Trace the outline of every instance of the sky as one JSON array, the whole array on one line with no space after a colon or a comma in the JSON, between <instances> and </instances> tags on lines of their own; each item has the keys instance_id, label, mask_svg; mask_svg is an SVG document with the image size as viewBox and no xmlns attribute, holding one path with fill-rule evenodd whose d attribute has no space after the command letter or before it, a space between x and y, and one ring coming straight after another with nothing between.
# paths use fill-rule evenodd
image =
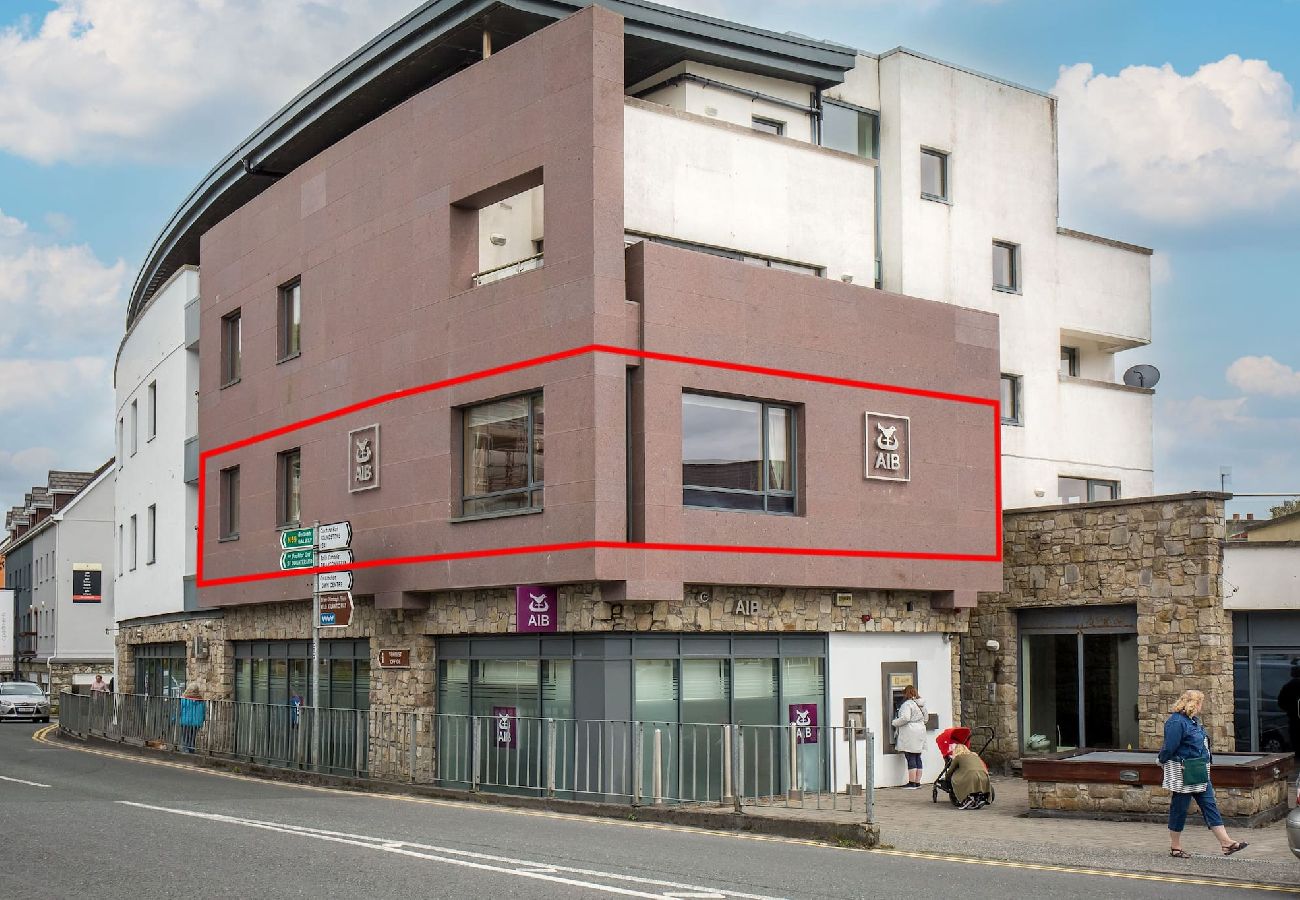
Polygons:
<instances>
[{"instance_id":1,"label":"sky","mask_svg":"<svg viewBox=\"0 0 1300 900\"><path fill-rule=\"evenodd\" d=\"M1220 466L1232 467L1230 488L1240 492L1300 491L1300 307L1294 274L1300 267L1300 116L1293 87L1300 81L1300 0L1257 2L1038 0L680 0L676 5L778 31L792 31L876 53L898 45L1054 94L1060 99L1061 225L1153 247L1153 344L1118 356L1117 367L1152 362L1163 372L1155 399L1156 488L1160 493L1219 487ZM51 468L94 469L113 453L113 360L122 335L127 292L157 232L204 173L267 117L348 53L420 4L413 0L0 0L0 506L12 505ZM1238 500L1229 509L1266 515L1270 500Z\"/></svg>"}]
</instances>

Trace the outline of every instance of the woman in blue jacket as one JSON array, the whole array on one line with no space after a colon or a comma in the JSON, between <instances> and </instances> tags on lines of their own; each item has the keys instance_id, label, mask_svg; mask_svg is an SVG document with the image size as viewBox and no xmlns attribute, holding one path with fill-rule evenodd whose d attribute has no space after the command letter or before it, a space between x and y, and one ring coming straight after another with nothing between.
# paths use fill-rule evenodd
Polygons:
<instances>
[{"instance_id":1,"label":"woman in blue jacket","mask_svg":"<svg viewBox=\"0 0 1300 900\"><path fill-rule=\"evenodd\" d=\"M1197 759L1213 760L1208 738L1198 717L1204 702L1204 693L1189 689L1183 693L1175 704L1165 725L1164 742L1157 758L1162 765L1172 760L1180 762ZM1207 826L1220 842L1224 855L1230 855L1247 847L1247 843L1232 840L1226 830L1216 802L1212 785L1207 779L1203 792L1172 792L1170 797L1169 824L1171 843L1170 857L1182 859L1192 858L1181 847L1181 837L1191 800L1195 798Z\"/></svg>"},{"instance_id":2,"label":"woman in blue jacket","mask_svg":"<svg viewBox=\"0 0 1300 900\"><path fill-rule=\"evenodd\" d=\"M189 753L195 752L196 736L206 719L206 708L201 694L198 690L191 688L185 692L180 701L179 718L183 751Z\"/></svg>"}]
</instances>

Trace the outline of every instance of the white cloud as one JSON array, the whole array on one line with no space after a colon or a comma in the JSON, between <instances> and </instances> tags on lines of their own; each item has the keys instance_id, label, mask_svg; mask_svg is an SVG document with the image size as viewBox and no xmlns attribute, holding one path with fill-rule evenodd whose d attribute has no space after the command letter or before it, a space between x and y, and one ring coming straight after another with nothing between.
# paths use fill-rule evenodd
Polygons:
<instances>
[{"instance_id":1,"label":"white cloud","mask_svg":"<svg viewBox=\"0 0 1300 900\"><path fill-rule=\"evenodd\" d=\"M420 4L421 0L60 0L35 28L26 20L0 31L0 148L40 162L124 159L210 161L331 66Z\"/></svg>"},{"instance_id":2,"label":"white cloud","mask_svg":"<svg viewBox=\"0 0 1300 900\"><path fill-rule=\"evenodd\" d=\"M98 356L80 356L67 359L0 359L0 414L56 404L72 396L93 393L103 398L105 387L109 385L111 360ZM112 409L112 395L105 398L107 411Z\"/></svg>"},{"instance_id":3,"label":"white cloud","mask_svg":"<svg viewBox=\"0 0 1300 900\"><path fill-rule=\"evenodd\" d=\"M1270 356L1243 356L1232 363L1226 370L1226 378L1230 384L1247 394L1259 394L1277 397L1289 397L1300 396L1300 373Z\"/></svg>"},{"instance_id":4,"label":"white cloud","mask_svg":"<svg viewBox=\"0 0 1300 900\"><path fill-rule=\"evenodd\" d=\"M1060 139L1063 191L1077 189L1079 202L1105 209L1120 209L1154 221L1179 224L1196 224L1228 215L1279 209L1300 197L1300 123L1289 82L1266 62L1229 55L1184 76L1171 67L1131 66L1114 75L1098 74L1089 63L1063 67L1053 91L1060 99Z\"/></svg>"}]
</instances>

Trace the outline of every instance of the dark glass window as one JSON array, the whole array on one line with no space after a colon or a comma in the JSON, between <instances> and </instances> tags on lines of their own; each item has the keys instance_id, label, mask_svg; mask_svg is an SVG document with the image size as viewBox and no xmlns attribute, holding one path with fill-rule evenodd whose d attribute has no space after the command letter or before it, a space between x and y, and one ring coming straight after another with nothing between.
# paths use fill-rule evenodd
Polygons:
<instances>
[{"instance_id":1,"label":"dark glass window","mask_svg":"<svg viewBox=\"0 0 1300 900\"><path fill-rule=\"evenodd\" d=\"M1062 503L1119 499L1119 481L1061 476L1058 480L1058 498Z\"/></svg>"},{"instance_id":2,"label":"dark glass window","mask_svg":"<svg viewBox=\"0 0 1300 900\"><path fill-rule=\"evenodd\" d=\"M240 476L239 466L221 470L220 477L220 518L219 537L223 539L234 539L239 537Z\"/></svg>"},{"instance_id":3,"label":"dark glass window","mask_svg":"<svg viewBox=\"0 0 1300 900\"><path fill-rule=\"evenodd\" d=\"M948 155L939 151L922 148L920 157L921 167L921 193L924 198L942 200L948 200Z\"/></svg>"},{"instance_id":4,"label":"dark glass window","mask_svg":"<svg viewBox=\"0 0 1300 900\"><path fill-rule=\"evenodd\" d=\"M822 146L873 160L877 156L876 139L878 118L874 113L827 100L823 105L821 142Z\"/></svg>"},{"instance_id":5,"label":"dark glass window","mask_svg":"<svg viewBox=\"0 0 1300 900\"><path fill-rule=\"evenodd\" d=\"M683 449L683 505L788 514L795 513L795 462L794 410L790 407L749 400L688 393L683 395L682 419Z\"/></svg>"},{"instance_id":6,"label":"dark glass window","mask_svg":"<svg viewBox=\"0 0 1300 900\"><path fill-rule=\"evenodd\" d=\"M756 116L752 118L752 126L754 130L776 135L784 135L785 123L781 121Z\"/></svg>"},{"instance_id":7,"label":"dark glass window","mask_svg":"<svg viewBox=\"0 0 1300 900\"><path fill-rule=\"evenodd\" d=\"M1078 348L1066 346L1060 346L1060 374L1072 377L1077 377L1079 373L1079 367Z\"/></svg>"},{"instance_id":8,"label":"dark glass window","mask_svg":"<svg viewBox=\"0 0 1300 900\"><path fill-rule=\"evenodd\" d=\"M221 341L221 352L222 370L221 374L222 386L230 385L241 378L242 356L241 311L236 310L222 318Z\"/></svg>"},{"instance_id":9,"label":"dark glass window","mask_svg":"<svg viewBox=\"0 0 1300 900\"><path fill-rule=\"evenodd\" d=\"M278 476L279 498L278 506L280 525L298 525L301 521L301 449L294 449L278 454Z\"/></svg>"},{"instance_id":10,"label":"dark glass window","mask_svg":"<svg viewBox=\"0 0 1300 900\"><path fill-rule=\"evenodd\" d=\"M1017 375L1002 374L1000 398L1001 418L1002 424L1023 425L1022 408L1022 377Z\"/></svg>"},{"instance_id":11,"label":"dark glass window","mask_svg":"<svg viewBox=\"0 0 1300 900\"><path fill-rule=\"evenodd\" d=\"M279 336L279 360L283 361L298 356L301 352L301 280L295 280L279 288L279 310L278 314Z\"/></svg>"},{"instance_id":12,"label":"dark glass window","mask_svg":"<svg viewBox=\"0 0 1300 900\"><path fill-rule=\"evenodd\" d=\"M463 489L462 516L470 516L543 508L544 413L542 392L490 402L463 410Z\"/></svg>"},{"instance_id":13,"label":"dark glass window","mask_svg":"<svg viewBox=\"0 0 1300 900\"><path fill-rule=\"evenodd\" d=\"M1018 245L994 240L992 247L992 256L993 288L1009 291L1016 291L1020 290L1019 279L1019 272Z\"/></svg>"}]
</instances>

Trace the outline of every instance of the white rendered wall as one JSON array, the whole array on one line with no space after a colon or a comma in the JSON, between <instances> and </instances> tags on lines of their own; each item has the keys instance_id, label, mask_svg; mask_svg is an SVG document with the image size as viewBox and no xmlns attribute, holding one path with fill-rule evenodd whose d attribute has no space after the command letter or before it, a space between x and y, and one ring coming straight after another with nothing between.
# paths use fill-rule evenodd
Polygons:
<instances>
[{"instance_id":1,"label":"white rendered wall","mask_svg":"<svg viewBox=\"0 0 1300 900\"><path fill-rule=\"evenodd\" d=\"M866 697L866 726L876 734L876 786L899 786L908 782L903 754L885 754L883 750L888 734L881 735L883 688L881 677L883 662L917 662L917 687L929 713L937 714L939 730L953 726L952 706L951 647L940 634L875 633L830 633L829 638L829 709L826 724L843 728L844 698ZM938 731L928 732L923 755L923 779L932 780L942 770L942 759L933 741ZM847 744L836 735L836 760L837 789L844 790L848 773Z\"/></svg>"},{"instance_id":2,"label":"white rendered wall","mask_svg":"<svg viewBox=\"0 0 1300 900\"><path fill-rule=\"evenodd\" d=\"M114 480L111 473L105 473L74 498L57 516L59 521L51 531L57 543L54 584L57 594L56 650L58 658L112 660L114 656L115 589ZM102 599L100 603L72 603L73 565L79 563L102 565Z\"/></svg>"},{"instance_id":3,"label":"white rendered wall","mask_svg":"<svg viewBox=\"0 0 1300 900\"><path fill-rule=\"evenodd\" d=\"M828 278L851 274L856 282L869 284L874 264L873 224L874 170L868 161L798 142L712 122L633 102L625 107L625 229L824 267Z\"/></svg>"},{"instance_id":4,"label":"white rendered wall","mask_svg":"<svg viewBox=\"0 0 1300 900\"><path fill-rule=\"evenodd\" d=\"M1293 542L1273 544L1249 544L1242 546L1232 543L1225 544L1223 581L1224 607L1231 611L1266 610L1300 610L1300 544Z\"/></svg>"},{"instance_id":5,"label":"white rendered wall","mask_svg":"<svg viewBox=\"0 0 1300 900\"><path fill-rule=\"evenodd\" d=\"M138 560L134 572L125 564L116 582L118 621L183 610L183 577L194 572L194 526L197 508L195 488L184 483L184 443L188 437L197 384L197 355L184 349L184 306L199 293L198 270L191 267L179 271L154 297L136 321L120 348L115 375L118 418L126 418L128 434L116 474L115 522L122 527L129 545L130 516L138 519ZM147 564L148 506L157 504L157 562ZM157 381L157 435L148 439L148 384ZM130 404L138 401L140 425L136 454L130 454Z\"/></svg>"},{"instance_id":6,"label":"white rendered wall","mask_svg":"<svg viewBox=\"0 0 1300 900\"><path fill-rule=\"evenodd\" d=\"M682 62L628 89L629 95L747 128L752 127L754 116L784 124L784 136L807 143L813 140L812 120L809 112L759 97L749 96L690 80L669 84L677 75L690 74L782 100L807 110L812 104L815 90L810 86L764 76L730 70L695 62Z\"/></svg>"}]
</instances>

